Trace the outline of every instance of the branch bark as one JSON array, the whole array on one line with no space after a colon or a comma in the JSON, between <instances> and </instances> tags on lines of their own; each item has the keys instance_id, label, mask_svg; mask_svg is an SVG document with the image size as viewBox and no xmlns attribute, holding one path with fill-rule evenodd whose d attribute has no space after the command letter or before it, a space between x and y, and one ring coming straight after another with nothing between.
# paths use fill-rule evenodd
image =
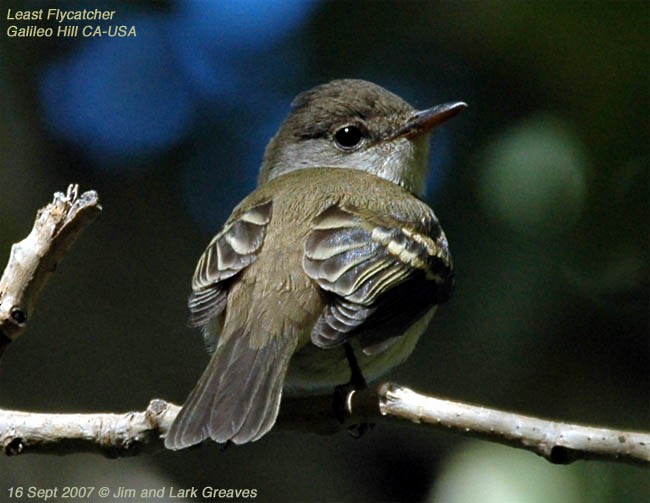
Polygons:
<instances>
[{"instance_id":1,"label":"branch bark","mask_svg":"<svg viewBox=\"0 0 650 503\"><path fill-rule=\"evenodd\" d=\"M6 455L16 455L29 452L50 453L59 455L83 452L101 453L109 457L121 457L133 455L143 452L151 452L163 448L162 443L157 441L163 437L181 407L154 398L144 412L130 412L122 414L108 413L65 414L28 412L0 410L0 445Z\"/></svg>"},{"instance_id":2,"label":"branch bark","mask_svg":"<svg viewBox=\"0 0 650 503\"><path fill-rule=\"evenodd\" d=\"M393 383L384 383L375 390L352 391L347 397L347 416L343 425L334 418L332 396L288 397L284 399L276 428L332 434L352 425L361 423L412 422L529 450L556 464L567 464L577 460L608 460L650 466L650 434L592 427L546 420L427 396ZM99 452L109 457L128 456L145 452L150 453L164 449L163 440L181 407L159 399L153 399L145 411L120 414L45 414L0 410L0 445L7 456L31 452L63 454L81 452Z\"/></svg>"},{"instance_id":3,"label":"branch bark","mask_svg":"<svg viewBox=\"0 0 650 503\"><path fill-rule=\"evenodd\" d=\"M8 345L26 330L36 300L45 283L60 261L84 228L96 218L101 210L97 193L91 190L78 196L78 185L73 184L68 187L66 194L59 192L54 194L53 201L38 211L32 230L26 238L12 246L8 263L0 280L0 358Z\"/></svg>"},{"instance_id":4,"label":"branch bark","mask_svg":"<svg viewBox=\"0 0 650 503\"><path fill-rule=\"evenodd\" d=\"M377 388L350 392L345 399L343 425L335 419L332 396L284 397L276 428L307 431L328 434L358 424L399 421L406 421L454 431L459 433L530 450L554 463L565 464L580 459L603 459L650 466L650 433L622 431L550 421L422 395L397 384L385 383ZM46 452L60 454L76 452L100 452L110 457L124 456L163 449L163 439L181 407L155 398L143 412L88 414L45 414L0 410L0 445L6 454L13 455L30 452ZM66 194L56 193L52 202L39 211L31 233L22 241L13 245L8 263L0 282L0 356L5 346L25 331L36 299L46 280L80 233L101 211L97 194L91 190L78 197L78 185L70 185Z\"/></svg>"},{"instance_id":5,"label":"branch bark","mask_svg":"<svg viewBox=\"0 0 650 503\"><path fill-rule=\"evenodd\" d=\"M382 385L379 395L379 406L382 414L449 429L463 434L529 450L556 464L567 464L577 460L613 460L650 466L650 433L632 432L553 421L457 402L440 399L420 394L401 386L389 383Z\"/></svg>"}]
</instances>

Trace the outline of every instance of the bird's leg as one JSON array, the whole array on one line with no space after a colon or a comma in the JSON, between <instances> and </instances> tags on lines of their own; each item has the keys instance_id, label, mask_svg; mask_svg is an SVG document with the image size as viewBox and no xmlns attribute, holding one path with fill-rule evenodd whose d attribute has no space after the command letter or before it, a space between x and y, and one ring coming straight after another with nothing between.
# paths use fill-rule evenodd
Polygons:
<instances>
[{"instance_id":1,"label":"bird's leg","mask_svg":"<svg viewBox=\"0 0 650 503\"><path fill-rule=\"evenodd\" d=\"M364 377L351 345L347 342L343 345L345 353L351 372L350 381L345 384L337 386L334 393L334 411L339 422L344 423L346 418L350 413L348 402L352 395L355 391L367 388L367 384ZM374 427L374 423L362 423L349 426L348 431L353 438L359 438L367 431Z\"/></svg>"},{"instance_id":2,"label":"bird's leg","mask_svg":"<svg viewBox=\"0 0 650 503\"><path fill-rule=\"evenodd\" d=\"M367 388L367 384L363 375L360 367L352 347L347 341L344 345L345 354L350 368L351 373L351 377L348 385L352 387L357 390L363 389Z\"/></svg>"}]
</instances>

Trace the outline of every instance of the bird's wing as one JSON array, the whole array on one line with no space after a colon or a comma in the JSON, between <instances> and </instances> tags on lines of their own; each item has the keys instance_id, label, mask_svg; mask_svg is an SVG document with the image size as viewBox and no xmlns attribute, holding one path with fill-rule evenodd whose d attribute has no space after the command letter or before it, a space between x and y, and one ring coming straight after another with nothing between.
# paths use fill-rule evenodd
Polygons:
<instances>
[{"instance_id":1,"label":"bird's wing","mask_svg":"<svg viewBox=\"0 0 650 503\"><path fill-rule=\"evenodd\" d=\"M384 216L367 209L331 206L314 219L305 247L303 265L305 272L324 290L333 294L312 330L312 342L320 347L332 347L340 344L352 336L358 336L365 353L379 352L387 347L387 342L399 335L436 304L443 302L450 296L453 283L452 265L446 238L433 212L423 204L417 204L417 219L400 220L399 215Z\"/></svg>"},{"instance_id":2,"label":"bird's wing","mask_svg":"<svg viewBox=\"0 0 650 503\"><path fill-rule=\"evenodd\" d=\"M192 281L192 290L188 302L190 310L190 325L204 327L212 320L220 316L225 308L228 288L228 280L240 272L256 260L257 254L263 243L272 212L272 201L261 203L239 212L225 224L224 228L212 239L199 260ZM208 329L203 332L213 332Z\"/></svg>"}]
</instances>

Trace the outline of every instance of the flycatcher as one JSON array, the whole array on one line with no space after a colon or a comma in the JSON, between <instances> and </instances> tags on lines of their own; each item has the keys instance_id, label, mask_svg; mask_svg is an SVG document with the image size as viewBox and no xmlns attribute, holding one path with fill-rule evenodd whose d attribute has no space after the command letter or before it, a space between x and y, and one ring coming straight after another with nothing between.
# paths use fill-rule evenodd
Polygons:
<instances>
[{"instance_id":1,"label":"flycatcher","mask_svg":"<svg viewBox=\"0 0 650 503\"><path fill-rule=\"evenodd\" d=\"M425 185L430 131L468 106L461 102L453 102L418 111L399 97L378 86L362 80L336 80L299 94L293 102L291 112L266 148L256 190L244 199L206 248L195 270L189 302L191 325L201 327L212 359L168 432L164 445L171 449L184 448L208 439L239 444L257 440L271 429L276 420L283 391L317 395L356 378L359 368L367 380L374 380L406 358L429 323L437 306L449 298L453 285L452 263L447 240L431 208L419 199Z\"/></svg>"}]
</instances>

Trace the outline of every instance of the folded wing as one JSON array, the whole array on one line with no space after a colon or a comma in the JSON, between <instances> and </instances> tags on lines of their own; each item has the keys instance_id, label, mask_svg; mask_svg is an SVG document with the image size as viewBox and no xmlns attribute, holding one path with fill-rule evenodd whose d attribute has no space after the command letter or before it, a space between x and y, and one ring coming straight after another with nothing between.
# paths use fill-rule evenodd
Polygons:
<instances>
[{"instance_id":1,"label":"folded wing","mask_svg":"<svg viewBox=\"0 0 650 503\"><path fill-rule=\"evenodd\" d=\"M209 351L213 351L219 329L205 328L213 320L219 322L226 305L228 286L228 280L255 261L265 238L267 225L271 220L272 205L270 201L252 207L226 223L222 231L215 236L204 251L197 265L192 281L192 290L188 302L190 313L189 325L204 328L204 334Z\"/></svg>"},{"instance_id":2,"label":"folded wing","mask_svg":"<svg viewBox=\"0 0 650 503\"><path fill-rule=\"evenodd\" d=\"M312 331L312 341L319 347L332 347L345 342L349 337L358 336L366 353L378 352L386 348L387 342L399 335L434 305L445 301L451 293L453 282L451 259L446 239L433 212L423 204L418 206L419 218L406 222L395 216L380 215L369 210L333 205L314 220L305 248L303 263L304 270L324 290L332 294L330 301L324 309Z\"/></svg>"}]
</instances>

